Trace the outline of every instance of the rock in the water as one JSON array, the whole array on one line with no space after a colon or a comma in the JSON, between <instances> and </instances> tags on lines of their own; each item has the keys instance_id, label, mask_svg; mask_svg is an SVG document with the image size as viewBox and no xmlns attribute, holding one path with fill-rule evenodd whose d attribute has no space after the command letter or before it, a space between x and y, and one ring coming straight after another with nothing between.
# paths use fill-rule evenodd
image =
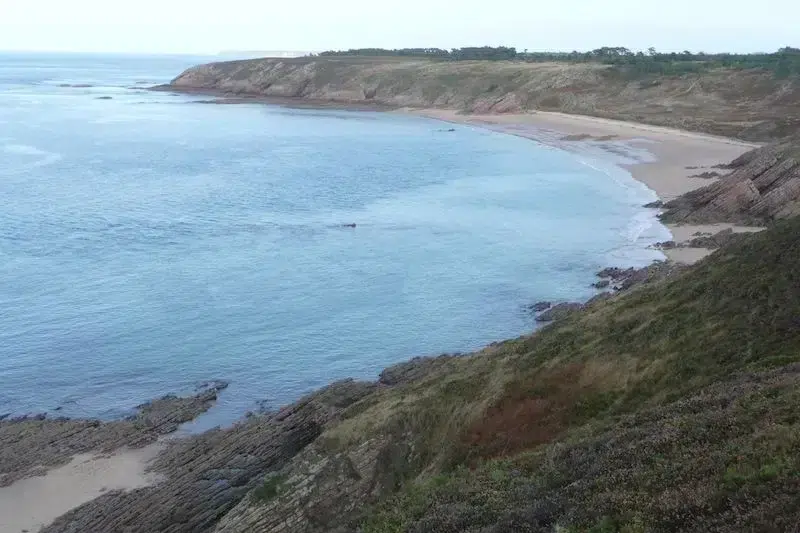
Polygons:
<instances>
[{"instance_id":1,"label":"rock in the water","mask_svg":"<svg viewBox=\"0 0 800 533\"><path fill-rule=\"evenodd\" d=\"M645 206L642 207L649 208L661 208L664 206L664 202L660 200L643 205Z\"/></svg>"},{"instance_id":2,"label":"rock in the water","mask_svg":"<svg viewBox=\"0 0 800 533\"><path fill-rule=\"evenodd\" d=\"M603 279L593 284L593 287L599 289L604 289L609 287L611 282L611 281L607 279Z\"/></svg>"},{"instance_id":3,"label":"rock in the water","mask_svg":"<svg viewBox=\"0 0 800 533\"><path fill-rule=\"evenodd\" d=\"M670 241L659 242L654 245L654 248L662 250L666 250L673 249L677 247L677 245L675 241L670 240Z\"/></svg>"},{"instance_id":4,"label":"rock in the water","mask_svg":"<svg viewBox=\"0 0 800 533\"><path fill-rule=\"evenodd\" d=\"M584 308L583 304L572 302L563 302L555 305L535 318L537 322L550 322L563 319Z\"/></svg>"},{"instance_id":5,"label":"rock in the water","mask_svg":"<svg viewBox=\"0 0 800 533\"><path fill-rule=\"evenodd\" d=\"M609 286L618 291L624 291L643 283L655 281L666 278L684 270L687 267L668 261L658 261L641 269L630 268L624 269L616 267L611 267L604 269L597 273L597 276L601 278L601 283L604 279L609 281Z\"/></svg>"},{"instance_id":6,"label":"rock in the water","mask_svg":"<svg viewBox=\"0 0 800 533\"><path fill-rule=\"evenodd\" d=\"M542 301L531 305L527 307L529 311L537 313L545 311L552 307L552 303L548 301Z\"/></svg>"}]
</instances>

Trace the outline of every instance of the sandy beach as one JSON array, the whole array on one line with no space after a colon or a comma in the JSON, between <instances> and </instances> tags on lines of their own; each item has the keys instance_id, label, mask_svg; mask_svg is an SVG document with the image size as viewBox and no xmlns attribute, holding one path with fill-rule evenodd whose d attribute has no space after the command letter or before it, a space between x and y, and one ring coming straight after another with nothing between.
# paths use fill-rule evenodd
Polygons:
<instances>
[{"instance_id":1,"label":"sandy beach","mask_svg":"<svg viewBox=\"0 0 800 533\"><path fill-rule=\"evenodd\" d=\"M110 491L131 490L151 485L159 480L159 475L147 472L147 467L163 448L163 444L157 443L140 449L132 450L119 450L111 454L81 454L74 456L68 464L48 470L41 476L24 478L6 487L0 487L0 533L36 532L63 514Z\"/></svg>"},{"instance_id":2,"label":"sandy beach","mask_svg":"<svg viewBox=\"0 0 800 533\"><path fill-rule=\"evenodd\" d=\"M727 172L713 167L729 162L759 145L727 138L641 124L617 121L592 117L549 112L495 115L465 115L453 110L427 109L401 111L458 124L465 124L528 138L546 145L610 163L625 169L636 179L652 189L662 201L667 202L687 192L712 183L719 177L697 177L705 173L715 173L721 176ZM735 232L753 231L758 229L727 224L667 226L677 244L685 243L698 233L715 233L730 228ZM710 254L712 249L680 247L663 252L674 262L692 263Z\"/></svg>"}]
</instances>

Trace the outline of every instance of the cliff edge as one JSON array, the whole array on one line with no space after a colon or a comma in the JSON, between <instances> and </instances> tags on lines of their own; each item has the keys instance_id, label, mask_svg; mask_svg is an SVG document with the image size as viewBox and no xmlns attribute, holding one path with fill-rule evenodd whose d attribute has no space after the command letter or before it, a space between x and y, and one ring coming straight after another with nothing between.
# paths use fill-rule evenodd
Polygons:
<instances>
[{"instance_id":1,"label":"cliff edge","mask_svg":"<svg viewBox=\"0 0 800 533\"><path fill-rule=\"evenodd\" d=\"M778 80L771 72L760 70L713 69L707 72L672 76L655 75L633 80L606 65L595 63L531 63L512 61L445 61L384 57L309 57L289 59L260 59L214 63L190 68L163 88L180 91L202 91L242 96L273 97L345 104L375 104L394 107L450 108L472 113L510 113L540 110L555 111L652 124L757 141L780 139L800 129L800 83L795 79Z\"/></svg>"}]
</instances>

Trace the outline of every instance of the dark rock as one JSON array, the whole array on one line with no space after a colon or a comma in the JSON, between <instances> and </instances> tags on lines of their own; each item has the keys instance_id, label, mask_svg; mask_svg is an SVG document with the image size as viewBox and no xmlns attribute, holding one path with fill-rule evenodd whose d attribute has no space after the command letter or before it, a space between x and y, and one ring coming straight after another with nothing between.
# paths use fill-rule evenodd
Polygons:
<instances>
[{"instance_id":1,"label":"dark rock","mask_svg":"<svg viewBox=\"0 0 800 533\"><path fill-rule=\"evenodd\" d=\"M727 229L712 235L704 235L696 237L688 242L685 246L692 247L715 249L720 248L728 245L741 239L747 238L748 234L746 233L734 233L732 229Z\"/></svg>"},{"instance_id":2,"label":"dark rock","mask_svg":"<svg viewBox=\"0 0 800 533\"><path fill-rule=\"evenodd\" d=\"M682 271L685 266L667 261L658 261L646 267L638 269L632 268L623 269L616 267L611 267L604 269L597 273L598 277L605 279L610 280L609 285L618 291L624 291L643 283L660 280Z\"/></svg>"},{"instance_id":3,"label":"dark rock","mask_svg":"<svg viewBox=\"0 0 800 533\"><path fill-rule=\"evenodd\" d=\"M346 228L355 228L358 226L354 223L349 223L347 224L342 224L341 227Z\"/></svg>"},{"instance_id":4,"label":"dark rock","mask_svg":"<svg viewBox=\"0 0 800 533\"><path fill-rule=\"evenodd\" d=\"M159 437L175 431L181 424L192 420L211 407L223 385L216 383L194 396L183 398L168 396L143 404L136 414L126 419L104 423L97 420L48 419L45 414L26 416L0 422L0 486L7 485L35 473L41 468L53 467L66 463L76 454L92 452L110 452L125 446L136 448L155 442Z\"/></svg>"},{"instance_id":5,"label":"dark rock","mask_svg":"<svg viewBox=\"0 0 800 533\"><path fill-rule=\"evenodd\" d=\"M732 173L707 186L687 193L667 203L663 218L664 222L679 223L683 222L702 223L727 222L745 224L763 224L772 220L791 217L800 213L800 151L798 147L800 136L748 152L724 168L734 169Z\"/></svg>"},{"instance_id":6,"label":"dark rock","mask_svg":"<svg viewBox=\"0 0 800 533\"><path fill-rule=\"evenodd\" d=\"M665 241L663 242L659 242L654 245L655 249L666 250L673 249L677 247L677 245L675 241Z\"/></svg>"},{"instance_id":7,"label":"dark rock","mask_svg":"<svg viewBox=\"0 0 800 533\"><path fill-rule=\"evenodd\" d=\"M718 178L722 176L719 172L713 171L711 172L705 172L698 174L689 176L693 178L710 179Z\"/></svg>"},{"instance_id":8,"label":"dark rock","mask_svg":"<svg viewBox=\"0 0 800 533\"><path fill-rule=\"evenodd\" d=\"M609 292L603 292L598 294L586 302L585 307L591 306L597 303L607 301L613 297L613 293Z\"/></svg>"},{"instance_id":9,"label":"dark rock","mask_svg":"<svg viewBox=\"0 0 800 533\"><path fill-rule=\"evenodd\" d=\"M596 275L601 278L608 278L614 281L618 281L626 278L633 274L635 270L634 268L622 269L618 267L608 267L598 272Z\"/></svg>"},{"instance_id":10,"label":"dark rock","mask_svg":"<svg viewBox=\"0 0 800 533\"><path fill-rule=\"evenodd\" d=\"M563 319L584 308L583 304L572 302L563 302L555 305L535 318L537 322L550 322Z\"/></svg>"},{"instance_id":11,"label":"dark rock","mask_svg":"<svg viewBox=\"0 0 800 533\"><path fill-rule=\"evenodd\" d=\"M603 279L593 284L592 286L599 289L604 289L610 286L611 281L607 279Z\"/></svg>"},{"instance_id":12,"label":"dark rock","mask_svg":"<svg viewBox=\"0 0 800 533\"><path fill-rule=\"evenodd\" d=\"M642 207L649 208L661 208L664 206L664 202L660 200L643 205L645 206Z\"/></svg>"},{"instance_id":13,"label":"dark rock","mask_svg":"<svg viewBox=\"0 0 800 533\"><path fill-rule=\"evenodd\" d=\"M45 533L115 533L121 531L132 533L172 532L177 533L212 532L218 521L241 501L248 492L262 484L266 474L279 471L319 436L328 425L338 420L345 409L377 389L377 384L348 380L333 384L299 400L275 413L252 417L228 429L210 431L199 435L171 441L154 463L153 470L164 475L164 481L152 486L128 492L110 492L64 515L41 531Z\"/></svg>"},{"instance_id":14,"label":"dark rock","mask_svg":"<svg viewBox=\"0 0 800 533\"><path fill-rule=\"evenodd\" d=\"M538 313L546 310L552 307L552 303L548 301L542 301L528 306L528 310L532 312Z\"/></svg>"},{"instance_id":15,"label":"dark rock","mask_svg":"<svg viewBox=\"0 0 800 533\"><path fill-rule=\"evenodd\" d=\"M410 360L387 368L382 371L379 377L379 384L392 386L409 383L420 380L430 373L446 364L457 356L449 355L444 355L436 357L417 357Z\"/></svg>"},{"instance_id":16,"label":"dark rock","mask_svg":"<svg viewBox=\"0 0 800 533\"><path fill-rule=\"evenodd\" d=\"M100 96L95 98L97 100L111 100L114 98L110 96Z\"/></svg>"}]
</instances>

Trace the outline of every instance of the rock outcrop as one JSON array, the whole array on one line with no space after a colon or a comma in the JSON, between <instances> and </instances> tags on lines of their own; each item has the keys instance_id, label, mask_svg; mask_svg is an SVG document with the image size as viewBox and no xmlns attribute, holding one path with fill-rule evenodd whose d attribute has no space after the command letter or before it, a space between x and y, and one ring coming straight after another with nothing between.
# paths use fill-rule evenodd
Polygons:
<instances>
[{"instance_id":1,"label":"rock outcrop","mask_svg":"<svg viewBox=\"0 0 800 533\"><path fill-rule=\"evenodd\" d=\"M95 420L50 419L43 415L0 421L0 486L6 486L19 479L42 473L48 469L68 462L73 455L90 452L110 452L122 447L138 448L154 442L161 436L174 432L180 424L192 420L210 408L220 391L228 385L224 382L213 382L203 386L201 392L189 397L166 396L139 406L137 413L125 420L106 422Z\"/></svg>"},{"instance_id":2,"label":"rock outcrop","mask_svg":"<svg viewBox=\"0 0 800 533\"><path fill-rule=\"evenodd\" d=\"M221 517L237 505L247 493L262 484L267 473L281 471L297 455L320 435L327 425L335 421L345 409L373 391L377 385L349 380L331 385L275 413L252 417L228 429L211 431L200 435L173 441L157 459L154 470L164 475L164 482L135 491L109 493L68 513L42 531L46 533L115 533L121 531L132 533L149 533L161 531L193 533L213 531Z\"/></svg>"},{"instance_id":3,"label":"rock outcrop","mask_svg":"<svg viewBox=\"0 0 800 533\"><path fill-rule=\"evenodd\" d=\"M708 186L695 190L667 203L662 220L675 223L703 223L726 222L759 225L778 219L787 218L800 214L800 137L796 136L785 141L759 148L745 154L728 165L732 172L720 180Z\"/></svg>"},{"instance_id":4,"label":"rock outcrop","mask_svg":"<svg viewBox=\"0 0 800 533\"><path fill-rule=\"evenodd\" d=\"M602 64L578 64L471 61L446 62L417 59L354 57L321 58L310 57L289 59L261 59L215 63L190 68L161 90L207 92L236 97L276 97L317 103L330 102L354 105L374 104L395 107L451 108L473 113L507 113L538 110L556 111L653 124L760 141L782 138L800 128L800 82L776 80L771 73L755 70L720 69L698 74L659 78L657 83L642 85L639 81L624 79Z\"/></svg>"},{"instance_id":5,"label":"rock outcrop","mask_svg":"<svg viewBox=\"0 0 800 533\"><path fill-rule=\"evenodd\" d=\"M535 320L538 322L551 322L563 319L579 311L583 308L583 304L574 302L563 302L555 305L538 315Z\"/></svg>"},{"instance_id":6,"label":"rock outcrop","mask_svg":"<svg viewBox=\"0 0 800 533\"><path fill-rule=\"evenodd\" d=\"M652 264L642 268L628 268L610 267L602 270L596 274L601 279L600 283L607 281L609 286L616 292L626 291L641 284L656 282L673 276L686 270L687 266L669 261L657 261Z\"/></svg>"}]
</instances>

